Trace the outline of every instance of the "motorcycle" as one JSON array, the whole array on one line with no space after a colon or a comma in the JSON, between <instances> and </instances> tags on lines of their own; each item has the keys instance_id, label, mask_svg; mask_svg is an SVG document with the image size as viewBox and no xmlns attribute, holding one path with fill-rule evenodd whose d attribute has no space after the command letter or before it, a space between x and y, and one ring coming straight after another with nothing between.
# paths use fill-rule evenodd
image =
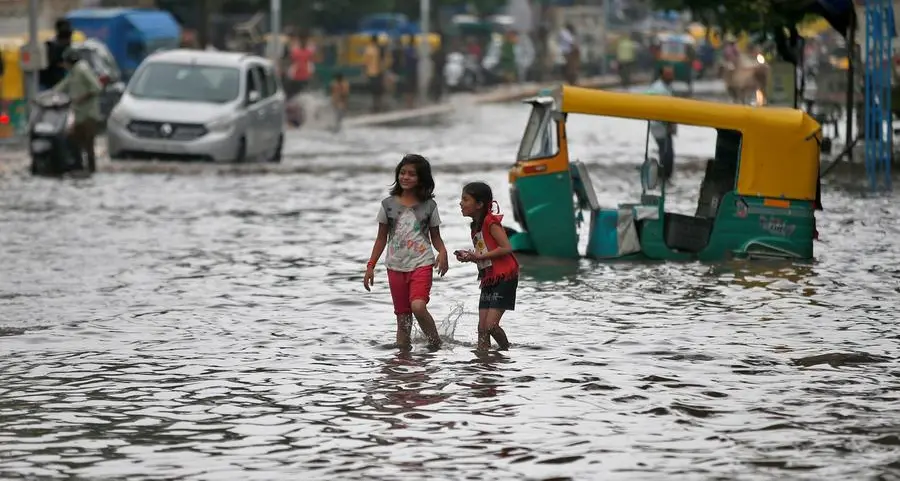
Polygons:
<instances>
[{"instance_id":1,"label":"motorcycle","mask_svg":"<svg viewBox=\"0 0 900 481\"><path fill-rule=\"evenodd\" d=\"M483 81L479 66L477 60L471 55L467 55L460 52L453 52L447 55L446 63L444 67L444 77L445 83L452 91L474 91Z\"/></svg>"},{"instance_id":2,"label":"motorcycle","mask_svg":"<svg viewBox=\"0 0 900 481\"><path fill-rule=\"evenodd\" d=\"M33 110L29 133L29 150L31 157L31 174L37 176L57 177L73 172L84 171L83 152L68 138L74 123L74 116L71 110L71 99L66 95L60 92L48 91L38 96L33 103Z\"/></svg>"}]
</instances>

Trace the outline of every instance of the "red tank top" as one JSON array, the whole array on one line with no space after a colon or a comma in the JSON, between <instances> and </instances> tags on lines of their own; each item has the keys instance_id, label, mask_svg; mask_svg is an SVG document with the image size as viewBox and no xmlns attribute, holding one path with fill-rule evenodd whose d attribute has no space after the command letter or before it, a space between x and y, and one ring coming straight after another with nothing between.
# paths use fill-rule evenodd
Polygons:
<instances>
[{"instance_id":1,"label":"red tank top","mask_svg":"<svg viewBox=\"0 0 900 481\"><path fill-rule=\"evenodd\" d=\"M477 263L482 286L492 285L504 280L516 278L519 272L519 264L513 254L508 254ZM480 231L472 230L471 235L476 253L483 254L498 247L497 242L490 233L490 227L495 224L500 225L504 216L490 213L486 217Z\"/></svg>"}]
</instances>

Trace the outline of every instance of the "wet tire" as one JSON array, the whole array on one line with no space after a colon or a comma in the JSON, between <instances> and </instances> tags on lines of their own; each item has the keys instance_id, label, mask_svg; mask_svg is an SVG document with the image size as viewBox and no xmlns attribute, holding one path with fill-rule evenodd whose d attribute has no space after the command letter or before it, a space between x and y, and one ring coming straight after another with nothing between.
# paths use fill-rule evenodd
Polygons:
<instances>
[{"instance_id":1,"label":"wet tire","mask_svg":"<svg viewBox=\"0 0 900 481\"><path fill-rule=\"evenodd\" d=\"M241 138L239 142L234 161L236 163L242 163L246 162L247 158L247 147L245 138Z\"/></svg>"},{"instance_id":2,"label":"wet tire","mask_svg":"<svg viewBox=\"0 0 900 481\"><path fill-rule=\"evenodd\" d=\"M281 134L278 140L277 146L271 157L267 160L271 163L281 163L283 155L282 154L283 150L284 136L285 135Z\"/></svg>"}]
</instances>

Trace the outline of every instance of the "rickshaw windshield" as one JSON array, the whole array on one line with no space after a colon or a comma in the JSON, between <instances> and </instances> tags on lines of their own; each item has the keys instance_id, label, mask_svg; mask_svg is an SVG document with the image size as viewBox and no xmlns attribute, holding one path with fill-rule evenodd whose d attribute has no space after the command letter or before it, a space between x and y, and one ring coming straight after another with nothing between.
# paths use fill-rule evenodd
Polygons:
<instances>
[{"instance_id":1,"label":"rickshaw windshield","mask_svg":"<svg viewBox=\"0 0 900 481\"><path fill-rule=\"evenodd\" d=\"M555 133L553 128L554 124L551 122L552 112L550 108L546 105L534 104L531 114L528 120L519 150L516 158L517 162L533 159L552 157L555 153Z\"/></svg>"},{"instance_id":2,"label":"rickshaw windshield","mask_svg":"<svg viewBox=\"0 0 900 481\"><path fill-rule=\"evenodd\" d=\"M664 55L671 56L678 56L685 55L687 51L687 47L685 43L671 41L666 42L662 43L660 52Z\"/></svg>"}]
</instances>

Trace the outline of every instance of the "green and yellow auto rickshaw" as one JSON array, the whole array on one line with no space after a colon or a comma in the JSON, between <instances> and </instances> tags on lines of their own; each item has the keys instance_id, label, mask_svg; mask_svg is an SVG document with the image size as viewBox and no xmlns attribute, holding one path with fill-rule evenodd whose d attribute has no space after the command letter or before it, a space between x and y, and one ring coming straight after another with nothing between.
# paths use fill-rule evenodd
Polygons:
<instances>
[{"instance_id":1,"label":"green and yellow auto rickshaw","mask_svg":"<svg viewBox=\"0 0 900 481\"><path fill-rule=\"evenodd\" d=\"M656 35L656 73L664 67L672 67L676 81L685 83L692 94L693 81L696 75L694 62L696 58L696 41L690 34L680 34L667 33Z\"/></svg>"},{"instance_id":2,"label":"green and yellow auto rickshaw","mask_svg":"<svg viewBox=\"0 0 900 481\"><path fill-rule=\"evenodd\" d=\"M564 258L580 258L578 224L583 210L591 212L586 256L594 259L723 260L731 258L769 258L812 259L819 190L819 143L822 131L818 123L803 111L779 107L759 108L662 96L622 93L563 86L526 101L533 106L519 149L516 162L509 172L513 214L523 231L510 233L511 244L517 252ZM717 132L716 157L708 161L695 214L690 216L666 212L666 186L659 178L660 164L646 150L640 172L641 196L613 207L600 206L585 164L569 160L566 127L567 114L583 114L656 121L715 128Z\"/></svg>"}]
</instances>

